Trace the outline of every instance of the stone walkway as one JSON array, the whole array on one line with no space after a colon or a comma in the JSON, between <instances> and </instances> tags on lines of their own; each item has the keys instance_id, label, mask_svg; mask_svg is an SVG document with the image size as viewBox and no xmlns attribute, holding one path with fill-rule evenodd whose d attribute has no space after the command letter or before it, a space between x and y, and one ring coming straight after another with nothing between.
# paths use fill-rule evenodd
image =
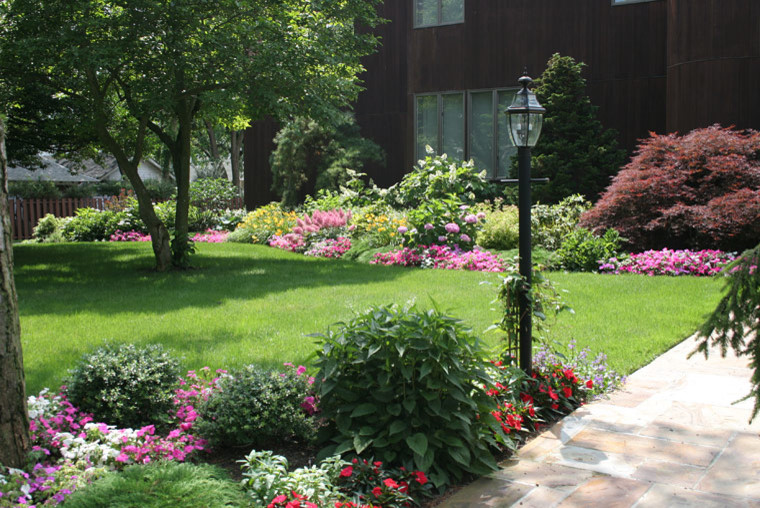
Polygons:
<instances>
[{"instance_id":1,"label":"stone walkway","mask_svg":"<svg viewBox=\"0 0 760 508\"><path fill-rule=\"evenodd\" d=\"M467 486L440 506L448 508L513 506L546 508L595 506L601 508L624 507L760 507L760 414L752 425L747 424L754 400L731 404L750 392L750 374L746 358L738 359L731 353L722 359L718 351L713 351L707 361L702 354L686 359L695 346L693 339L688 339L630 376L623 390L582 407L528 443L511 459L501 464L500 470Z\"/></svg>"}]
</instances>

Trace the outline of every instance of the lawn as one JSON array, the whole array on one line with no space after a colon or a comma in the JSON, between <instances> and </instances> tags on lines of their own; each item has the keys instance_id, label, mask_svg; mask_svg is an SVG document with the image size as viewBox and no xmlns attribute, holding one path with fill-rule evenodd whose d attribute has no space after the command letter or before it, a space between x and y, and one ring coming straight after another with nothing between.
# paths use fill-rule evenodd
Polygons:
<instances>
[{"instance_id":1,"label":"lawn","mask_svg":"<svg viewBox=\"0 0 760 508\"><path fill-rule=\"evenodd\" d=\"M162 274L152 272L152 253L147 243L81 243L77 244L15 245L14 250L28 393L35 393L45 386L56 388L81 355L104 342L161 343L184 357L185 368L228 368L254 362L274 368L283 362L306 363L316 339L307 335L325 331L327 327L375 304L416 302L423 307L434 305L461 319L479 334L499 317L493 301L497 288L482 281L499 282L498 274L373 266L351 262L310 258L262 246L231 244L198 244L194 271ZM718 302L722 280L714 279L552 273L550 277L564 293L576 313L562 315L552 329L552 338L564 343L574 336L580 344L608 353L612 367L628 374L692 333ZM497 333L481 335L490 344L497 342Z\"/></svg>"}]
</instances>

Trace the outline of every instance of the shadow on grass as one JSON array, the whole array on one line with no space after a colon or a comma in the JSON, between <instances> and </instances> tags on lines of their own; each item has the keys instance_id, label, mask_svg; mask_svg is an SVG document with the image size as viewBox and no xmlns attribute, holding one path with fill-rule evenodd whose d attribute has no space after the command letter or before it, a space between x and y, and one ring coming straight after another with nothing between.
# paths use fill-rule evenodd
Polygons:
<instances>
[{"instance_id":1,"label":"shadow on grass","mask_svg":"<svg viewBox=\"0 0 760 508\"><path fill-rule=\"evenodd\" d=\"M217 306L230 299L256 299L271 293L282 292L295 288L365 284L388 281L401 276L404 269L382 267L337 260L314 259L261 246L227 244L199 246L199 253L192 258L195 269L180 272L158 273L153 270L153 256L149 245L96 243L47 245L23 245L15 247L15 277L22 315L68 314L81 309L106 315L116 312L162 313L190 307L203 308Z\"/></svg>"}]
</instances>

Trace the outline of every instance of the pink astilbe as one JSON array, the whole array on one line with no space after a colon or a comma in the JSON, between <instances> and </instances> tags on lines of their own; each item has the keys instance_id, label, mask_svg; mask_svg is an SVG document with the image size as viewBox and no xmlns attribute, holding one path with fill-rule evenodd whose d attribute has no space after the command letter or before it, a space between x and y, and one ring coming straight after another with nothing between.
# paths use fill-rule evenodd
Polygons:
<instances>
[{"instance_id":1,"label":"pink astilbe","mask_svg":"<svg viewBox=\"0 0 760 508\"><path fill-rule=\"evenodd\" d=\"M323 229L345 227L351 218L351 211L343 211L341 208L327 211L315 210L311 216L307 215L296 221L296 225L293 229L293 233L299 234L304 236L310 233L315 233Z\"/></svg>"}]
</instances>

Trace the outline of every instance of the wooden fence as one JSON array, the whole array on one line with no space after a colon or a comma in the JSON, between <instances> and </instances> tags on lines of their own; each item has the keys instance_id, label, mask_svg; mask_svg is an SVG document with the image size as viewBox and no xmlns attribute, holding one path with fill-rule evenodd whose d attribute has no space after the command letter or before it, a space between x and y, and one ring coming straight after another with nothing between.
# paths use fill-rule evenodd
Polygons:
<instances>
[{"instance_id":1,"label":"wooden fence","mask_svg":"<svg viewBox=\"0 0 760 508\"><path fill-rule=\"evenodd\" d=\"M57 217L63 217L74 216L77 209L88 207L103 210L110 198L106 197L82 198L38 199L23 199L10 197L9 206L13 229L13 240L31 239L33 230L40 218L50 213ZM232 209L244 207L243 197L231 199L227 207Z\"/></svg>"},{"instance_id":2,"label":"wooden fence","mask_svg":"<svg viewBox=\"0 0 760 508\"><path fill-rule=\"evenodd\" d=\"M57 217L74 216L77 209L87 207L103 210L109 198L103 197L93 198L71 198L49 199L31 199L9 198L9 206L13 229L13 240L31 239L33 230L39 220L47 214L52 214Z\"/></svg>"}]
</instances>

